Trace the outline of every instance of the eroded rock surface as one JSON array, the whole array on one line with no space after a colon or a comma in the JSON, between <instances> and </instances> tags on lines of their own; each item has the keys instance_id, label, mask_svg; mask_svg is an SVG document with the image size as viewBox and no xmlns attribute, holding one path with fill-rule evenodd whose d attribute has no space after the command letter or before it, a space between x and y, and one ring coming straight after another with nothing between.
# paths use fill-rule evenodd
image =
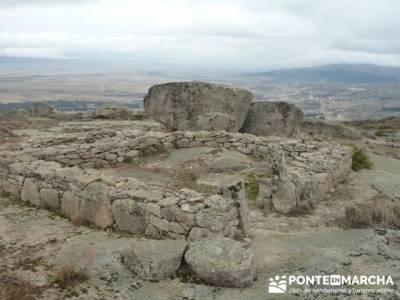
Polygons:
<instances>
[{"instance_id":1,"label":"eroded rock surface","mask_svg":"<svg viewBox=\"0 0 400 300\"><path fill-rule=\"evenodd\" d=\"M233 132L237 132L243 125L253 97L251 93L245 90L221 85L212 84L201 82L179 82L152 86L144 100L145 110L151 117L173 130L188 130L193 131L204 130L213 131L224 130Z\"/></svg>"},{"instance_id":2,"label":"eroded rock surface","mask_svg":"<svg viewBox=\"0 0 400 300\"><path fill-rule=\"evenodd\" d=\"M93 113L92 117L96 119L117 120L139 120L144 118L143 114L142 113L133 111L133 110L126 106L114 104L104 104L94 112Z\"/></svg>"},{"instance_id":3,"label":"eroded rock surface","mask_svg":"<svg viewBox=\"0 0 400 300\"><path fill-rule=\"evenodd\" d=\"M255 277L256 268L253 254L249 251L244 249L240 243L233 240L219 237L212 237L195 242L191 244L189 249L185 255L185 260L192 272L199 278L211 284L219 286L236 287L245 287L251 285Z\"/></svg>"},{"instance_id":4,"label":"eroded rock surface","mask_svg":"<svg viewBox=\"0 0 400 300\"><path fill-rule=\"evenodd\" d=\"M132 244L122 251L122 261L125 266L140 278L144 280L157 281L171 277L175 275L181 264L182 259L186 244L184 240L175 241L169 240L155 241L157 240L141 240L130 243Z\"/></svg>"},{"instance_id":5,"label":"eroded rock surface","mask_svg":"<svg viewBox=\"0 0 400 300\"><path fill-rule=\"evenodd\" d=\"M303 120L304 116L303 112L293 104L285 102L254 102L252 104L243 127L241 128L241 132L262 136L279 135L287 136L292 134Z\"/></svg>"},{"instance_id":6,"label":"eroded rock surface","mask_svg":"<svg viewBox=\"0 0 400 300\"><path fill-rule=\"evenodd\" d=\"M299 130L309 135L313 139L325 141L333 138L336 139L353 141L362 139L360 135L354 128L350 127L338 122L318 119L306 119L299 125Z\"/></svg>"}]
</instances>

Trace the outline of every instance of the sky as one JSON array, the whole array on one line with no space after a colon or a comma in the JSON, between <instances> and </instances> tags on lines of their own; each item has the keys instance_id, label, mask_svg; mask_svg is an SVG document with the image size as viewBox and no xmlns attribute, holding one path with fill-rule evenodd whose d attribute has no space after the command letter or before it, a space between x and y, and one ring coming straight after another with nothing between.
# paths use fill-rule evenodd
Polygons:
<instances>
[{"instance_id":1,"label":"sky","mask_svg":"<svg viewBox=\"0 0 400 300\"><path fill-rule=\"evenodd\" d=\"M127 60L147 65L168 64L249 70L266 70L336 63L370 63L383 65L400 66L400 1L396 0L0 0L0 57L56 58L60 59L110 59Z\"/></svg>"}]
</instances>

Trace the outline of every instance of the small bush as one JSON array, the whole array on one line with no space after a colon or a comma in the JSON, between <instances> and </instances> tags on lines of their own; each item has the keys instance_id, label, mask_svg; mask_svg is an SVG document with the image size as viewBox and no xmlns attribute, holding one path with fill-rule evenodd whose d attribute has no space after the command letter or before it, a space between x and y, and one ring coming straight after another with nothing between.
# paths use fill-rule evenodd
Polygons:
<instances>
[{"instance_id":1,"label":"small bush","mask_svg":"<svg viewBox=\"0 0 400 300\"><path fill-rule=\"evenodd\" d=\"M181 268L183 269L178 270L176 274L176 276L181 282L186 283L200 284L204 283L201 280L194 276L192 272L186 268Z\"/></svg>"},{"instance_id":2,"label":"small bush","mask_svg":"<svg viewBox=\"0 0 400 300\"><path fill-rule=\"evenodd\" d=\"M248 175L245 180L245 190L247 199L251 201L255 201L257 198L259 194L259 185L257 181L257 178L253 175Z\"/></svg>"},{"instance_id":3,"label":"small bush","mask_svg":"<svg viewBox=\"0 0 400 300\"><path fill-rule=\"evenodd\" d=\"M364 205L358 205L360 206L356 206L346 207L345 212L345 218L346 224L348 227L355 228L364 228L371 227L373 224L373 211L371 207Z\"/></svg>"},{"instance_id":4,"label":"small bush","mask_svg":"<svg viewBox=\"0 0 400 300\"><path fill-rule=\"evenodd\" d=\"M352 164L352 170L357 171L359 171L363 169L371 169L373 165L369 158L363 150L355 147L354 149L353 147Z\"/></svg>"}]
</instances>

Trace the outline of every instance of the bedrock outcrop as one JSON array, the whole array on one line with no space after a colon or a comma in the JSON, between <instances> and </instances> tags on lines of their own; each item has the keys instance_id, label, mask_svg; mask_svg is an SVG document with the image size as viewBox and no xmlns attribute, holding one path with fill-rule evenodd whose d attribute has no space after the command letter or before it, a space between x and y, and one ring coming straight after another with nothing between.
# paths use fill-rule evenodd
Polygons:
<instances>
[{"instance_id":1,"label":"bedrock outcrop","mask_svg":"<svg viewBox=\"0 0 400 300\"><path fill-rule=\"evenodd\" d=\"M143 114L139 112L137 112L131 109L127 106L117 104L113 104L108 103L104 104L95 111L93 112L92 116L94 119L115 120L139 120L143 119Z\"/></svg>"},{"instance_id":2,"label":"bedrock outcrop","mask_svg":"<svg viewBox=\"0 0 400 300\"><path fill-rule=\"evenodd\" d=\"M225 130L231 132L238 132L245 120L253 98L252 93L246 90L222 85L199 82L176 82L166 84L156 85L150 88L148 93L144 100L144 104L146 113L156 120L173 130L199 131L198 130L212 131Z\"/></svg>"},{"instance_id":3,"label":"bedrock outcrop","mask_svg":"<svg viewBox=\"0 0 400 300\"><path fill-rule=\"evenodd\" d=\"M231 239L220 237L213 237L193 242L185 255L185 260L189 267L196 276L208 283L219 286L236 287L246 287L251 285L255 277L256 267L253 254L248 250L244 249L240 243Z\"/></svg>"},{"instance_id":4,"label":"bedrock outcrop","mask_svg":"<svg viewBox=\"0 0 400 300\"><path fill-rule=\"evenodd\" d=\"M164 240L160 241L154 240L144 240L140 241L135 241L121 253L122 261L125 266L140 278L144 280L157 281L174 276L181 264L182 259L186 244L184 240L175 241L169 240Z\"/></svg>"},{"instance_id":5,"label":"bedrock outcrop","mask_svg":"<svg viewBox=\"0 0 400 300\"><path fill-rule=\"evenodd\" d=\"M288 136L288 135L292 134L303 120L304 116L303 112L292 103L282 102L253 102L251 106L244 124L241 130L244 133L248 133L261 136L280 135Z\"/></svg>"},{"instance_id":6,"label":"bedrock outcrop","mask_svg":"<svg viewBox=\"0 0 400 300\"><path fill-rule=\"evenodd\" d=\"M302 132L309 135L312 139L324 141L328 140L333 138L343 140L350 140L352 141L361 139L361 137L357 130L351 127L345 125L339 122L328 120L310 119L306 119L301 122L299 129Z\"/></svg>"}]
</instances>

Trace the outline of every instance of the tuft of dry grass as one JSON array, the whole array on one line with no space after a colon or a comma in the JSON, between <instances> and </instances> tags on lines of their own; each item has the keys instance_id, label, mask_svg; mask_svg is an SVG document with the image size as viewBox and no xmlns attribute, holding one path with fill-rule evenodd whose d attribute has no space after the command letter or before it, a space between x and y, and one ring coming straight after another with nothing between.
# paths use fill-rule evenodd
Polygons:
<instances>
[{"instance_id":1,"label":"tuft of dry grass","mask_svg":"<svg viewBox=\"0 0 400 300\"><path fill-rule=\"evenodd\" d=\"M345 209L345 222L348 227L357 228L377 227L396 228L400 229L400 204L394 202L388 199L381 197L379 197L370 203L366 203L350 206Z\"/></svg>"},{"instance_id":2,"label":"tuft of dry grass","mask_svg":"<svg viewBox=\"0 0 400 300\"><path fill-rule=\"evenodd\" d=\"M90 278L89 275L89 266L92 265L94 260L96 256L96 251L93 249L87 253L85 264L81 268L72 263L67 264L61 267L52 278L53 283L56 283L61 289L65 289L77 285L86 281Z\"/></svg>"},{"instance_id":3,"label":"tuft of dry grass","mask_svg":"<svg viewBox=\"0 0 400 300\"><path fill-rule=\"evenodd\" d=\"M5 300L29 300L42 299L42 294L46 287L40 287L32 285L31 283L20 278L12 275L0 274L0 299Z\"/></svg>"},{"instance_id":4,"label":"tuft of dry grass","mask_svg":"<svg viewBox=\"0 0 400 300\"><path fill-rule=\"evenodd\" d=\"M89 276L86 268L79 269L75 269L77 268L72 264L69 264L64 266L56 273L54 282L58 284L61 289L65 289L69 287L74 286L80 283L84 282L89 279Z\"/></svg>"}]
</instances>

